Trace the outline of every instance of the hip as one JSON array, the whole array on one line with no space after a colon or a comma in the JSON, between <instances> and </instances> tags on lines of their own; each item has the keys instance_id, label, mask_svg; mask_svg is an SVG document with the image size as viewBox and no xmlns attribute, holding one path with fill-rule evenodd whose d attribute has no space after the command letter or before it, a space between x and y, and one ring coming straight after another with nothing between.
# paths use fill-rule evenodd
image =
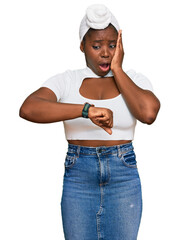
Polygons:
<instances>
[{"instance_id":1,"label":"hip","mask_svg":"<svg viewBox=\"0 0 180 240\"><path fill-rule=\"evenodd\" d=\"M67 151L64 163L64 180L68 182L75 182L99 185L104 185L120 183L122 184L126 182L128 183L132 182L135 184L139 184L139 176L136 156L132 142L120 145L92 147L79 145L68 144L68 151Z\"/></svg>"}]
</instances>

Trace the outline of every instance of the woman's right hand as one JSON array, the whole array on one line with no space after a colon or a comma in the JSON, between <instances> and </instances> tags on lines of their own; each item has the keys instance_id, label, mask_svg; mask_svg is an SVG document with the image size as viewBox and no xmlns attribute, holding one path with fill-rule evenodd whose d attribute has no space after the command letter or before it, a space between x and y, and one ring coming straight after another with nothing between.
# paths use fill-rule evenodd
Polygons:
<instances>
[{"instance_id":1,"label":"woman's right hand","mask_svg":"<svg viewBox=\"0 0 180 240\"><path fill-rule=\"evenodd\" d=\"M102 128L108 133L111 135L112 134L112 130L111 129L113 126L113 113L110 109L97 107L91 106L88 111L88 116L91 121L98 126Z\"/></svg>"}]
</instances>

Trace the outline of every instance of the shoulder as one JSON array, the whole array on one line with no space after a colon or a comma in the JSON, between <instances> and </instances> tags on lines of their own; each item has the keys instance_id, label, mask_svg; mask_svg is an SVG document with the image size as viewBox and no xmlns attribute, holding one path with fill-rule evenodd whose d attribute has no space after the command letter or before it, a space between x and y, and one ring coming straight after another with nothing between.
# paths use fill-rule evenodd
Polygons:
<instances>
[{"instance_id":1,"label":"shoulder","mask_svg":"<svg viewBox=\"0 0 180 240\"><path fill-rule=\"evenodd\" d=\"M59 73L58 73L50 77L41 84L41 87L45 87L50 89L54 92L56 96L58 101L61 99L65 98L69 93L70 89L72 89L73 85L77 81L75 80L80 79L80 75L83 71L83 69L73 70L69 70L69 69L63 72Z\"/></svg>"},{"instance_id":2,"label":"shoulder","mask_svg":"<svg viewBox=\"0 0 180 240\"><path fill-rule=\"evenodd\" d=\"M48 78L48 81L64 83L64 84L71 81L76 76L78 72L78 70L73 70L67 69L69 70L66 70L60 73L58 73Z\"/></svg>"},{"instance_id":3,"label":"shoulder","mask_svg":"<svg viewBox=\"0 0 180 240\"><path fill-rule=\"evenodd\" d=\"M84 73L84 69L79 69L71 70L69 69L60 73L58 73L48 78L43 84L43 86L46 82L46 84L49 83L49 84L53 83L58 85L59 83L61 86L64 85L69 84L73 82L75 82L75 80L80 78L83 74Z\"/></svg>"},{"instance_id":4,"label":"shoulder","mask_svg":"<svg viewBox=\"0 0 180 240\"><path fill-rule=\"evenodd\" d=\"M85 69L71 69L71 70L69 69L67 70L66 71L56 75L57 77L57 78L62 76L68 79L72 79L74 80L76 78L81 77L84 73Z\"/></svg>"},{"instance_id":5,"label":"shoulder","mask_svg":"<svg viewBox=\"0 0 180 240\"><path fill-rule=\"evenodd\" d=\"M68 70L70 69L67 70L60 73L58 73L50 77L50 79L58 81L63 80L65 80L71 77L71 74L72 70Z\"/></svg>"},{"instance_id":6,"label":"shoulder","mask_svg":"<svg viewBox=\"0 0 180 240\"><path fill-rule=\"evenodd\" d=\"M144 89L148 90L153 91L153 87L151 82L148 77L141 73L142 72L137 72L133 69L130 69L124 72L132 79L132 80L136 85Z\"/></svg>"}]
</instances>

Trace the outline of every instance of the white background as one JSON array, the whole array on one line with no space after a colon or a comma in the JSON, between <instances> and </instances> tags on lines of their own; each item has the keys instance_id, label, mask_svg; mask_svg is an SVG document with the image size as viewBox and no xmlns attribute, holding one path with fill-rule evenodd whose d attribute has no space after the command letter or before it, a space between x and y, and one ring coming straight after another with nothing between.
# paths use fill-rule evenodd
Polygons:
<instances>
[{"instance_id":1,"label":"white background","mask_svg":"<svg viewBox=\"0 0 180 240\"><path fill-rule=\"evenodd\" d=\"M161 108L156 122L149 126L141 123L137 125L134 143L142 183L144 204L142 220L139 232L138 240L152 240L167 239L180 240L180 234L179 230L180 202L179 185L180 179L179 175L180 163L178 137L180 133L179 94L179 68L180 44L179 24L180 20L179 13L178 1L154 0L124 0L88 1L78 0L74 1L46 0L7 0L0 3L1 44L0 45L0 72L1 90L0 99L1 105L0 132L1 136L0 169L0 239L5 240L15 239L22 240L37 240L41 239L48 240L56 240L63 239L63 233L60 206L64 168L64 160L67 149L67 145L62 122L47 124L38 124L27 121L19 117L19 109L26 97L39 88L42 83L48 78L67 69L85 68L84 54L79 51L79 25L87 7L93 3L103 3L111 10L118 20L121 27L125 54L123 65L124 71L132 68L148 77L153 84L154 92L161 101Z\"/></svg>"}]
</instances>

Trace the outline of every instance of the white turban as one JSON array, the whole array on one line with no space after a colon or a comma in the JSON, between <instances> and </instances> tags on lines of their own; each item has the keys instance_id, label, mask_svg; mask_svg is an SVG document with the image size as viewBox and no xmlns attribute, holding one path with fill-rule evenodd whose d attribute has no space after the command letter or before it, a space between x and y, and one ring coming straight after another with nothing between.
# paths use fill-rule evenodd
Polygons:
<instances>
[{"instance_id":1,"label":"white turban","mask_svg":"<svg viewBox=\"0 0 180 240\"><path fill-rule=\"evenodd\" d=\"M116 29L118 32L120 29L119 24L114 16L106 6L102 4L95 4L90 6L89 6L86 11L86 13L82 20L80 25L79 32L80 42L81 42L84 36L90 28L97 29L105 29L111 23Z\"/></svg>"}]
</instances>

